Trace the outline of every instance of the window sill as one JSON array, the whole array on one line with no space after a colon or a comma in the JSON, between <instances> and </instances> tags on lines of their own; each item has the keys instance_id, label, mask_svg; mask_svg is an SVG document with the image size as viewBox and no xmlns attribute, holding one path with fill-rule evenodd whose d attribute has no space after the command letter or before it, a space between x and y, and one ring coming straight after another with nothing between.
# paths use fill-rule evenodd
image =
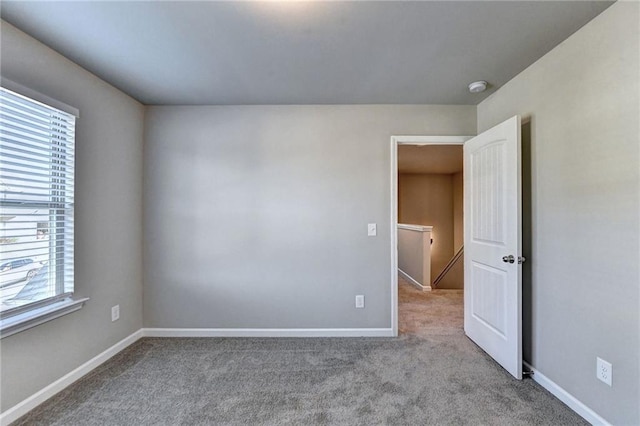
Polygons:
<instances>
[{"instance_id":1,"label":"window sill","mask_svg":"<svg viewBox=\"0 0 640 426\"><path fill-rule=\"evenodd\" d=\"M89 298L84 298L76 299L68 298L58 302L5 318L0 319L0 338L4 338L36 326L81 309Z\"/></svg>"}]
</instances>

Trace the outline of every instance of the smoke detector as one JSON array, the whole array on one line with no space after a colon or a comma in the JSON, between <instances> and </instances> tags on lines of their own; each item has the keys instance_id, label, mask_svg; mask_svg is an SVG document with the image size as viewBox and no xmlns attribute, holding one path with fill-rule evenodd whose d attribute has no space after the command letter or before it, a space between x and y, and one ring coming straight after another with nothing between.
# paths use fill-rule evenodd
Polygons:
<instances>
[{"instance_id":1,"label":"smoke detector","mask_svg":"<svg viewBox=\"0 0 640 426\"><path fill-rule=\"evenodd\" d=\"M487 82L485 81L477 81L470 83L468 86L469 91L472 93L479 93L485 91L487 87Z\"/></svg>"}]
</instances>

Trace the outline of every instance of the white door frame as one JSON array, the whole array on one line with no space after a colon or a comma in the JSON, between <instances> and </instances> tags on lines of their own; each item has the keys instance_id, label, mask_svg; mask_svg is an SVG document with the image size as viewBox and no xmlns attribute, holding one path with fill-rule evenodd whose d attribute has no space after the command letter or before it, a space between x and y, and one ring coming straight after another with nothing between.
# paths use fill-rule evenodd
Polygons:
<instances>
[{"instance_id":1,"label":"white door frame","mask_svg":"<svg viewBox=\"0 0 640 426\"><path fill-rule=\"evenodd\" d=\"M462 145L474 136L391 136L391 165L390 170L391 218L390 224L391 246L391 314L392 332L393 336L398 336L398 263L397 240L398 208L398 184L397 180L398 166L397 149L398 145Z\"/></svg>"}]
</instances>

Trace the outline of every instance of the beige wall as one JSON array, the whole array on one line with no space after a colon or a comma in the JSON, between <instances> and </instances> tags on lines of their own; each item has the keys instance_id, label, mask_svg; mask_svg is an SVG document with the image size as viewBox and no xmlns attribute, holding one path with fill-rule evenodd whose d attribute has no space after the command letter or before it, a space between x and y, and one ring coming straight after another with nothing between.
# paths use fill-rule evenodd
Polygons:
<instances>
[{"instance_id":1,"label":"beige wall","mask_svg":"<svg viewBox=\"0 0 640 426\"><path fill-rule=\"evenodd\" d=\"M524 253L531 268L530 298L524 300L524 329L531 332L525 336L525 359L544 375L613 424L640 425L640 330L639 326L640 298L640 124L640 3L619 1L515 78L478 106L478 132L483 131L516 114L530 118L531 204L531 253ZM596 356L613 364L613 386L609 387L596 379Z\"/></svg>"},{"instance_id":2,"label":"beige wall","mask_svg":"<svg viewBox=\"0 0 640 426\"><path fill-rule=\"evenodd\" d=\"M399 174L398 181L398 223L425 225L433 226L433 240L431 260L431 283L447 264L454 252L453 233L454 229L453 210L453 186L452 174Z\"/></svg>"},{"instance_id":3,"label":"beige wall","mask_svg":"<svg viewBox=\"0 0 640 426\"><path fill-rule=\"evenodd\" d=\"M462 289L464 286L464 255L462 254L452 265L448 271L437 284L434 288L441 289Z\"/></svg>"},{"instance_id":4,"label":"beige wall","mask_svg":"<svg viewBox=\"0 0 640 426\"><path fill-rule=\"evenodd\" d=\"M424 287L430 287L431 279L430 271L432 266L429 261L430 253L430 243L431 231L426 232L408 229L403 229L399 226L397 231L398 257L398 268L403 272L408 275Z\"/></svg>"},{"instance_id":5,"label":"beige wall","mask_svg":"<svg viewBox=\"0 0 640 426\"><path fill-rule=\"evenodd\" d=\"M453 205L453 244L454 252L457 252L464 243L463 222L463 173L461 172L452 175Z\"/></svg>"}]
</instances>

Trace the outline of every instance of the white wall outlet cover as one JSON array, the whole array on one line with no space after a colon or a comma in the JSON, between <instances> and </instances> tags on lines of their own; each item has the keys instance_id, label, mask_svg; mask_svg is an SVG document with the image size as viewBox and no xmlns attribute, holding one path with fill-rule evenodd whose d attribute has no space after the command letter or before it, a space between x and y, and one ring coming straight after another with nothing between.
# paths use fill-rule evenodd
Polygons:
<instances>
[{"instance_id":1,"label":"white wall outlet cover","mask_svg":"<svg viewBox=\"0 0 640 426\"><path fill-rule=\"evenodd\" d=\"M376 223L369 223L368 226L368 236L376 236L377 234L377 227Z\"/></svg>"},{"instance_id":2,"label":"white wall outlet cover","mask_svg":"<svg viewBox=\"0 0 640 426\"><path fill-rule=\"evenodd\" d=\"M597 364L596 377L600 380L607 384L607 385L612 386L612 364L598 357L597 358Z\"/></svg>"},{"instance_id":3,"label":"white wall outlet cover","mask_svg":"<svg viewBox=\"0 0 640 426\"><path fill-rule=\"evenodd\" d=\"M358 308L364 308L364 295L356 295L355 300L355 307Z\"/></svg>"},{"instance_id":4,"label":"white wall outlet cover","mask_svg":"<svg viewBox=\"0 0 640 426\"><path fill-rule=\"evenodd\" d=\"M112 322L113 322L119 319L120 315L119 309L119 305L116 305L111 308L111 318Z\"/></svg>"}]
</instances>

